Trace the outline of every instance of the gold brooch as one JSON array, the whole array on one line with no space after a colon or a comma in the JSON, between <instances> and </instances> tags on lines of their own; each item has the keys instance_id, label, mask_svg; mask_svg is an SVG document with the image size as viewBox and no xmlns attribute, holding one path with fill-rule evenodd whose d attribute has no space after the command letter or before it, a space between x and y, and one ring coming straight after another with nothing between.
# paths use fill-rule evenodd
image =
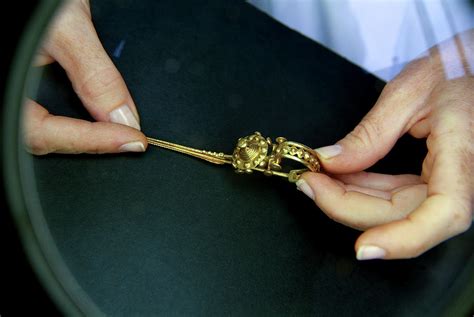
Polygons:
<instances>
[{"instance_id":1,"label":"gold brooch","mask_svg":"<svg viewBox=\"0 0 474 317\"><path fill-rule=\"evenodd\" d=\"M274 144L270 138L263 137L258 131L253 134L239 139L232 155L228 155L221 152L215 152L195 149L180 145L148 137L147 139L149 144L175 151L199 158L215 164L231 164L235 169L237 173L251 173L255 171L263 172L267 176L275 175L287 178L291 182L296 182L299 178L301 174L307 171L320 172L321 168L316 152L312 149L302 144L287 140L282 137L277 137ZM283 159L286 159L303 164L306 167L301 169L284 168L282 163Z\"/></svg>"}]
</instances>

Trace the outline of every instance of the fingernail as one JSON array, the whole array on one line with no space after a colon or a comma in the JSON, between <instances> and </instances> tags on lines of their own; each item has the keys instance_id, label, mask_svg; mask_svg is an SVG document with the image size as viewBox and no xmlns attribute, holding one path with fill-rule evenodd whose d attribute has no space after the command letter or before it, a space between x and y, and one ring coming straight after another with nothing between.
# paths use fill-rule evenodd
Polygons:
<instances>
[{"instance_id":1,"label":"fingernail","mask_svg":"<svg viewBox=\"0 0 474 317\"><path fill-rule=\"evenodd\" d=\"M342 152L342 148L340 145L336 144L336 145L327 146L316 149L314 150L324 159L329 159L338 155Z\"/></svg>"},{"instance_id":2,"label":"fingernail","mask_svg":"<svg viewBox=\"0 0 474 317\"><path fill-rule=\"evenodd\" d=\"M296 183L297 189L301 191L306 195L313 200L314 200L314 195L313 191L306 181L302 179L299 179Z\"/></svg>"},{"instance_id":3,"label":"fingernail","mask_svg":"<svg viewBox=\"0 0 474 317\"><path fill-rule=\"evenodd\" d=\"M379 247L370 245L363 245L358 249L356 257L359 260L363 260L380 259L386 256L386 251L383 249Z\"/></svg>"},{"instance_id":4,"label":"fingernail","mask_svg":"<svg viewBox=\"0 0 474 317\"><path fill-rule=\"evenodd\" d=\"M117 123L129 126L138 130L141 130L139 123L130 109L127 105L124 105L110 112L109 117L111 122L116 123Z\"/></svg>"},{"instance_id":5,"label":"fingernail","mask_svg":"<svg viewBox=\"0 0 474 317\"><path fill-rule=\"evenodd\" d=\"M122 152L144 152L145 150L145 148L142 142L136 141L132 142L130 142L122 145L119 149Z\"/></svg>"}]
</instances>

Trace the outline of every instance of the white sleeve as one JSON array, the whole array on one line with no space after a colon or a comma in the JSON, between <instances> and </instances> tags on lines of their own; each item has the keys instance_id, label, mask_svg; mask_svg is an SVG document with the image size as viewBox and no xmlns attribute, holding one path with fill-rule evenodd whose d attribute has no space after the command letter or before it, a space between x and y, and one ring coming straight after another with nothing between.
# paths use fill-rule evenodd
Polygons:
<instances>
[{"instance_id":1,"label":"white sleeve","mask_svg":"<svg viewBox=\"0 0 474 317\"><path fill-rule=\"evenodd\" d=\"M248 0L248 2L287 26L318 42L382 79L387 81L396 76L405 64L418 57L430 47L460 32L474 28L474 9L468 0L400 0L388 1L366 0Z\"/></svg>"}]
</instances>

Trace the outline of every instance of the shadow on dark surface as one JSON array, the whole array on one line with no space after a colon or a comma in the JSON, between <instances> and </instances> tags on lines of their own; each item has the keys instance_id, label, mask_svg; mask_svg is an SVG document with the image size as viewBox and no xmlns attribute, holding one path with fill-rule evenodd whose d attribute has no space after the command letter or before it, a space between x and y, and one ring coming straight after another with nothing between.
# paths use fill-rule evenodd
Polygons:
<instances>
[{"instance_id":1,"label":"shadow on dark surface","mask_svg":"<svg viewBox=\"0 0 474 317\"><path fill-rule=\"evenodd\" d=\"M146 153L135 155L71 156L51 155L34 158L36 182L45 218L62 256L79 284L106 314L161 314L342 315L360 316L375 315L406 316L435 315L449 303L446 294L472 253L473 230L439 246L419 258L406 261L356 262L352 246L359 233L331 221L291 184L259 175L235 175L231 170L151 147ZM180 3L179 7L172 1L131 2L102 1L93 3L94 23L109 55L121 49L114 61L124 77L140 111L144 134L196 147L230 152L237 138L258 130L267 136L283 136L315 147L333 143L350 131L375 102L383 83L328 50L289 30L244 3L209 1ZM52 66L46 69L38 98L52 113L88 118L60 67ZM404 137L390 154L372 169L387 173L418 173L426 150L422 141Z\"/></svg>"}]
</instances>

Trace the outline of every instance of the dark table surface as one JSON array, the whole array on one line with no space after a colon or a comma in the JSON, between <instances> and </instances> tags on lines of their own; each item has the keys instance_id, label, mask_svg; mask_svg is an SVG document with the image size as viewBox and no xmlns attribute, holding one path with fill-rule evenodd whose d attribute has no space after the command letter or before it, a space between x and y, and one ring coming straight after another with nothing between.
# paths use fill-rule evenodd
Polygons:
<instances>
[{"instance_id":1,"label":"dark table surface","mask_svg":"<svg viewBox=\"0 0 474 317\"><path fill-rule=\"evenodd\" d=\"M436 315L450 305L457 280L473 254L474 230L451 240L413 260L357 262L352 247L359 233L331 221L306 197L284 180L256 175L237 175L228 167L217 166L157 148L149 148L145 154L50 156L33 158L35 182L44 222L36 229L51 237L56 249L80 288L68 291L73 298L82 291L103 313L112 314L270 315L365 316ZM330 51L285 27L243 1L166 1L92 1L93 19L104 46L123 75L140 111L142 130L148 135L199 148L231 152L237 138L258 131L270 137L282 136L315 147L331 144L349 132L374 103L384 83ZM37 99L55 114L89 118L73 91L65 74L57 65L46 68ZM372 169L387 173L419 173L426 149L423 141L403 137L390 154Z\"/></svg>"}]
</instances>

